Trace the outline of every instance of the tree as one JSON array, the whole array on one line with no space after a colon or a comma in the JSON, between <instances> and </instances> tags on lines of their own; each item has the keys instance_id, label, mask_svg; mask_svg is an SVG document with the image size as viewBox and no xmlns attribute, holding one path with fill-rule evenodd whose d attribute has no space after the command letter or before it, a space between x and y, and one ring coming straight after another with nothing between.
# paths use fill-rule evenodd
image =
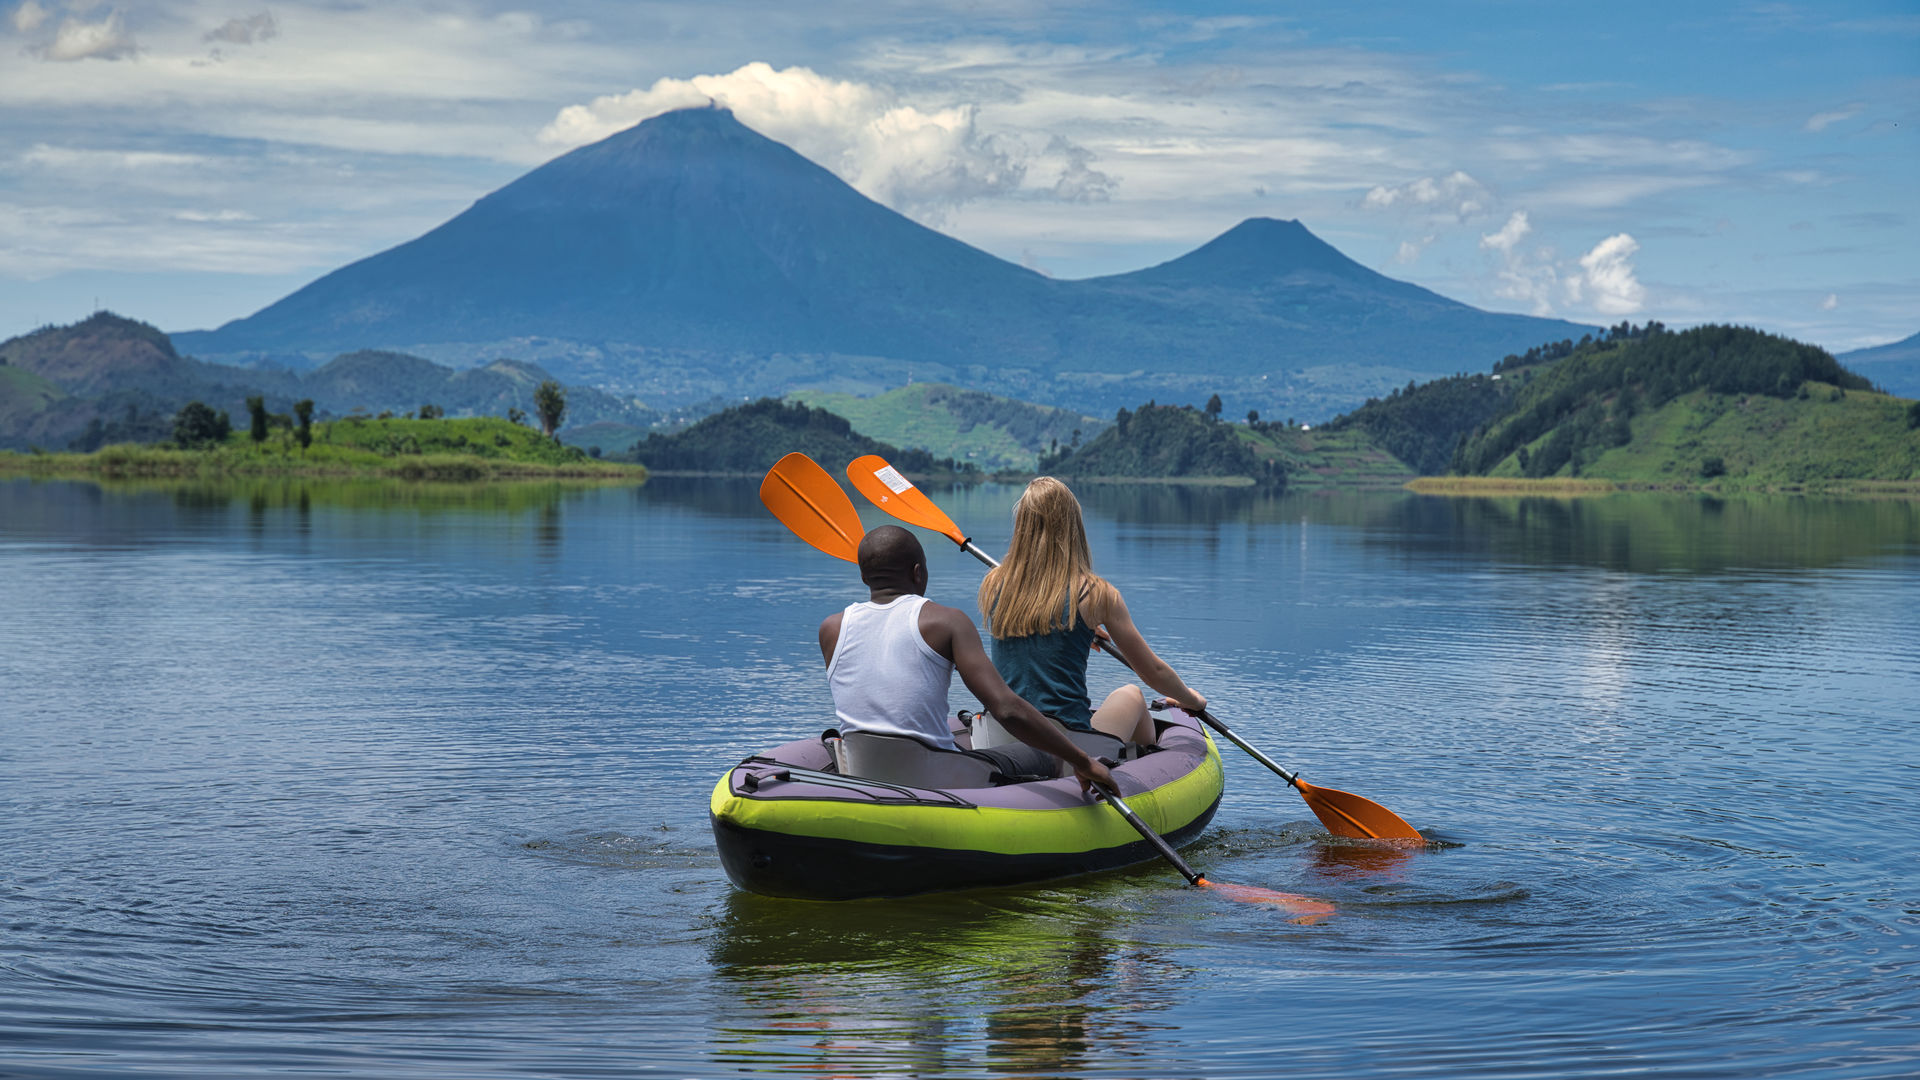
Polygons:
<instances>
[{"instance_id":1,"label":"tree","mask_svg":"<svg viewBox=\"0 0 1920 1080\"><path fill-rule=\"evenodd\" d=\"M1223 409L1223 403L1219 395L1215 392L1208 400L1204 408L1205 414L1212 419L1218 419Z\"/></svg>"},{"instance_id":2,"label":"tree","mask_svg":"<svg viewBox=\"0 0 1920 1080\"><path fill-rule=\"evenodd\" d=\"M1247 422L1250 427L1257 426L1260 420L1260 416L1257 409L1250 409L1247 415Z\"/></svg>"},{"instance_id":3,"label":"tree","mask_svg":"<svg viewBox=\"0 0 1920 1080\"><path fill-rule=\"evenodd\" d=\"M535 390L534 400L544 434L551 438L560 425L566 409L566 393L559 383L552 380L545 380Z\"/></svg>"},{"instance_id":4,"label":"tree","mask_svg":"<svg viewBox=\"0 0 1920 1080\"><path fill-rule=\"evenodd\" d=\"M427 420L444 418L444 409L438 405L426 404L421 406L418 412L419 419Z\"/></svg>"},{"instance_id":5,"label":"tree","mask_svg":"<svg viewBox=\"0 0 1920 1080\"><path fill-rule=\"evenodd\" d=\"M268 433L268 415L263 396L246 397L246 405L250 415L250 438L255 443L261 443L266 440Z\"/></svg>"},{"instance_id":6,"label":"tree","mask_svg":"<svg viewBox=\"0 0 1920 1080\"><path fill-rule=\"evenodd\" d=\"M312 420L314 409L314 402L310 399L304 399L294 404L294 410L297 422L296 436L302 448L306 449L311 445L312 437Z\"/></svg>"},{"instance_id":7,"label":"tree","mask_svg":"<svg viewBox=\"0 0 1920 1080\"><path fill-rule=\"evenodd\" d=\"M526 413L522 410L516 407L509 407L507 414L507 418L510 423L517 425L524 425L526 418Z\"/></svg>"},{"instance_id":8,"label":"tree","mask_svg":"<svg viewBox=\"0 0 1920 1080\"><path fill-rule=\"evenodd\" d=\"M192 449L224 442L233 429L226 411L217 411L199 401L195 400L182 407L176 415L173 430L174 441L183 448Z\"/></svg>"}]
</instances>

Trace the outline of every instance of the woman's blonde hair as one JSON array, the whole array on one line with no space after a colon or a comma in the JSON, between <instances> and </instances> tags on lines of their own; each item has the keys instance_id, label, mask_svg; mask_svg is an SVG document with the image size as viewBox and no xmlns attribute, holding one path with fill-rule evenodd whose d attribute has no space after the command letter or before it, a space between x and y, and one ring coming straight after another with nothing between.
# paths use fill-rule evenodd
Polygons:
<instances>
[{"instance_id":1,"label":"woman's blonde hair","mask_svg":"<svg viewBox=\"0 0 1920 1080\"><path fill-rule=\"evenodd\" d=\"M1092 572L1091 557L1079 503L1068 487L1058 479L1044 475L1033 480L1015 505L1013 533L1004 562L984 577L977 599L991 635L1001 638L1024 637L1075 626L1083 593L1088 586L1104 595L1112 587Z\"/></svg>"}]
</instances>

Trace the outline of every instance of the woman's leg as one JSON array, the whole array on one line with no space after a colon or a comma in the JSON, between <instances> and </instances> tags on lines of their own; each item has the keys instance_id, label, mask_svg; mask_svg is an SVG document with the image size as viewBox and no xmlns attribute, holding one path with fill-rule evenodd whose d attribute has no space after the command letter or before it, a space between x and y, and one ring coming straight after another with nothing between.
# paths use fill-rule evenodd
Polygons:
<instances>
[{"instance_id":1,"label":"woman's leg","mask_svg":"<svg viewBox=\"0 0 1920 1080\"><path fill-rule=\"evenodd\" d=\"M1124 741L1144 745L1155 745L1156 733L1141 689L1137 685L1128 684L1114 690L1094 712L1091 723L1094 728Z\"/></svg>"}]
</instances>

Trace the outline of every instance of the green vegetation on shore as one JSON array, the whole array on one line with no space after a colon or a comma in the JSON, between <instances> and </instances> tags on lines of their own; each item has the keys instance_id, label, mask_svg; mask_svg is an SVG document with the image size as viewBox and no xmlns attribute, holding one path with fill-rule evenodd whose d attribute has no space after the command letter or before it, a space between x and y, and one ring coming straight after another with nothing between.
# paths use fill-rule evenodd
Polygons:
<instances>
[{"instance_id":1,"label":"green vegetation on shore","mask_svg":"<svg viewBox=\"0 0 1920 1080\"><path fill-rule=\"evenodd\" d=\"M1065 410L937 383L916 383L870 397L805 390L787 396L789 400L830 411L849 420L857 433L898 446L923 449L935 456L971 463L984 471L1033 470L1040 456L1093 439L1109 425L1108 421Z\"/></svg>"},{"instance_id":2,"label":"green vegetation on shore","mask_svg":"<svg viewBox=\"0 0 1920 1080\"><path fill-rule=\"evenodd\" d=\"M313 424L311 445L302 448L293 428L270 430L263 441L254 441L248 429L238 430L200 446L118 444L87 453L0 453L0 472L40 475L120 477L355 476L462 482L524 478L567 478L631 484L646 479L645 468L596 460L518 423L495 418L417 419L354 417Z\"/></svg>"},{"instance_id":3,"label":"green vegetation on shore","mask_svg":"<svg viewBox=\"0 0 1920 1080\"><path fill-rule=\"evenodd\" d=\"M1902 492L1920 484L1920 405L1873 391L1865 379L1841 366L1824 350L1746 328L1709 325L1675 333L1654 322L1639 328L1624 323L1595 338L1557 342L1503 360L1490 375L1460 376L1398 390L1324 426L1322 431L1361 433L1430 477L1444 471L1461 478L1484 477L1508 490L1564 490L1567 480L1595 480L1623 488L1682 488ZM1425 483L1422 491L1486 490L1482 485Z\"/></svg>"},{"instance_id":4,"label":"green vegetation on shore","mask_svg":"<svg viewBox=\"0 0 1920 1080\"><path fill-rule=\"evenodd\" d=\"M903 471L917 475L978 474L973 466L935 457L923 449L904 450L854 432L848 420L829 411L771 398L762 398L703 418L682 431L671 434L654 433L634 445L625 458L639 462L656 472L704 473L761 476L786 453L803 452L832 471L863 455L878 454Z\"/></svg>"},{"instance_id":5,"label":"green vegetation on shore","mask_svg":"<svg viewBox=\"0 0 1920 1080\"><path fill-rule=\"evenodd\" d=\"M1190 406L1159 405L1151 401L1137 410L1119 409L1112 426L1086 445L1046 455L1037 460L1037 468L1043 473L1092 479L1219 479L1232 478L1278 486L1286 484L1286 471L1275 455L1258 455L1240 427L1220 421L1217 395L1203 412Z\"/></svg>"}]
</instances>

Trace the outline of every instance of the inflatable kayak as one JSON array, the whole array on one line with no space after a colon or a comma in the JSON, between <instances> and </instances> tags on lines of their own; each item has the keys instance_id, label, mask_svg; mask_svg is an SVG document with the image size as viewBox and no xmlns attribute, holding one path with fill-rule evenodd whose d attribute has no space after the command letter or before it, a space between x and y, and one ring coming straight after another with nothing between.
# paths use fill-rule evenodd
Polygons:
<instances>
[{"instance_id":1,"label":"inflatable kayak","mask_svg":"<svg viewBox=\"0 0 1920 1080\"><path fill-rule=\"evenodd\" d=\"M796 741L746 759L719 778L709 802L712 825L724 869L736 887L759 894L825 900L886 896L1029 882L1126 866L1158 858L1157 853L1114 809L1083 794L1076 779L1045 779L989 786L985 777L932 786L860 776L821 739ZM1150 827L1176 846L1197 838L1212 818L1224 790L1224 777L1217 747L1197 721L1176 709L1158 714L1160 748L1111 769L1122 795ZM972 731L957 717L953 722L957 744L970 750Z\"/></svg>"}]
</instances>

